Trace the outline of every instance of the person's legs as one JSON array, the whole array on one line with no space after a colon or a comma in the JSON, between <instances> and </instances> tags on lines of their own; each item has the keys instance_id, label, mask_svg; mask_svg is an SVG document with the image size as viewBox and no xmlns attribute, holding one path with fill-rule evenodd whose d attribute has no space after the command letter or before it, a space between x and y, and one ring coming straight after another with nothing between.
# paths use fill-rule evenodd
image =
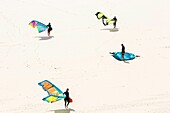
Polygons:
<instances>
[{"instance_id":1,"label":"person's legs","mask_svg":"<svg viewBox=\"0 0 170 113\"><path fill-rule=\"evenodd\" d=\"M50 36L51 29L49 27L48 32L48 36Z\"/></svg>"},{"instance_id":2,"label":"person's legs","mask_svg":"<svg viewBox=\"0 0 170 113\"><path fill-rule=\"evenodd\" d=\"M67 101L67 108L69 104L70 103L68 99Z\"/></svg>"},{"instance_id":3,"label":"person's legs","mask_svg":"<svg viewBox=\"0 0 170 113\"><path fill-rule=\"evenodd\" d=\"M66 104L67 102L65 98L64 100L65 104L65 108L66 108Z\"/></svg>"},{"instance_id":4,"label":"person's legs","mask_svg":"<svg viewBox=\"0 0 170 113\"><path fill-rule=\"evenodd\" d=\"M124 61L124 53L122 53L122 58Z\"/></svg>"},{"instance_id":5,"label":"person's legs","mask_svg":"<svg viewBox=\"0 0 170 113\"><path fill-rule=\"evenodd\" d=\"M116 28L116 22L113 23L114 28Z\"/></svg>"},{"instance_id":6,"label":"person's legs","mask_svg":"<svg viewBox=\"0 0 170 113\"><path fill-rule=\"evenodd\" d=\"M48 30L48 36L50 36L50 30Z\"/></svg>"}]
</instances>

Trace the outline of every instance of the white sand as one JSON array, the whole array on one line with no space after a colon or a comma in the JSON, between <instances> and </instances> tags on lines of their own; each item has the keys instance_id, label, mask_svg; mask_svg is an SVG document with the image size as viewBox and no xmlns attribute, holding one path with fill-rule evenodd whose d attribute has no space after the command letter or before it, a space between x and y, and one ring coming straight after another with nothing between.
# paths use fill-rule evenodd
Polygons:
<instances>
[{"instance_id":1,"label":"white sand","mask_svg":"<svg viewBox=\"0 0 170 113\"><path fill-rule=\"evenodd\" d=\"M47 95L37 83L46 79L57 85L61 90L65 91L66 87L70 89L70 95L73 100L69 107L73 109L78 113L169 113L170 109L170 72L169 68L170 54L170 13L169 0L143 0L139 1L135 0L107 0L103 1L95 0L33 0L4 0L0 2L0 23L1 21L0 34L0 83L0 113L46 113L55 110L64 108L64 100L51 104L47 103L41 100ZM126 51L142 56L126 63L115 60L108 52L121 51L121 42L125 45ZM111 18L116 15L118 19L117 25L119 32L112 32L103 29L109 29L113 27L112 25L107 26L103 26L101 20L96 19L95 12L101 11ZM28 23L34 19L47 24L51 22L53 29L51 35L55 37L48 39L46 32L39 34L36 29L31 28Z\"/></svg>"}]
</instances>

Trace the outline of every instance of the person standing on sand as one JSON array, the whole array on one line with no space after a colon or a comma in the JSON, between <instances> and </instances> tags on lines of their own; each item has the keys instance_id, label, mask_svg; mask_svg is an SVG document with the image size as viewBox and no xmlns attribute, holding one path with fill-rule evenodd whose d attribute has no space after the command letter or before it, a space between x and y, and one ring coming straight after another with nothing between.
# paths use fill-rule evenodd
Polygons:
<instances>
[{"instance_id":1,"label":"person standing on sand","mask_svg":"<svg viewBox=\"0 0 170 113\"><path fill-rule=\"evenodd\" d=\"M48 30L48 36L50 36L50 32L52 31L51 23L50 22L47 26L48 28L47 32Z\"/></svg>"},{"instance_id":2,"label":"person standing on sand","mask_svg":"<svg viewBox=\"0 0 170 113\"><path fill-rule=\"evenodd\" d=\"M69 98L70 100L69 95L69 89L67 88L65 92L62 94L65 94L66 97L64 99L65 104L65 108L68 108L68 106L70 102Z\"/></svg>"},{"instance_id":3,"label":"person standing on sand","mask_svg":"<svg viewBox=\"0 0 170 113\"><path fill-rule=\"evenodd\" d=\"M114 18L112 19L113 21L113 25L115 29L116 27L117 19L115 15Z\"/></svg>"},{"instance_id":4,"label":"person standing on sand","mask_svg":"<svg viewBox=\"0 0 170 113\"><path fill-rule=\"evenodd\" d=\"M121 43L122 48L121 53L122 51L122 59L124 60L125 48L126 47L122 44Z\"/></svg>"}]
</instances>

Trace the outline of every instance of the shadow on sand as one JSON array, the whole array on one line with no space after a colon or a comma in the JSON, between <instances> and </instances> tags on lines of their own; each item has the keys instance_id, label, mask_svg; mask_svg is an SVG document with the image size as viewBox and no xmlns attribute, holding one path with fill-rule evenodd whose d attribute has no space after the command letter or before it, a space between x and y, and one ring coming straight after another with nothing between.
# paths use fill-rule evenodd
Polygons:
<instances>
[{"instance_id":1,"label":"shadow on sand","mask_svg":"<svg viewBox=\"0 0 170 113\"><path fill-rule=\"evenodd\" d=\"M35 38L39 38L39 40L48 40L54 37L55 36L35 36Z\"/></svg>"},{"instance_id":2,"label":"shadow on sand","mask_svg":"<svg viewBox=\"0 0 170 113\"><path fill-rule=\"evenodd\" d=\"M119 31L119 28L107 28L103 29L100 30L107 30L111 32L115 32Z\"/></svg>"},{"instance_id":3,"label":"shadow on sand","mask_svg":"<svg viewBox=\"0 0 170 113\"><path fill-rule=\"evenodd\" d=\"M68 108L70 109L61 109L53 110L49 110L52 111L54 113L70 113L70 111L76 111L73 109Z\"/></svg>"}]
</instances>

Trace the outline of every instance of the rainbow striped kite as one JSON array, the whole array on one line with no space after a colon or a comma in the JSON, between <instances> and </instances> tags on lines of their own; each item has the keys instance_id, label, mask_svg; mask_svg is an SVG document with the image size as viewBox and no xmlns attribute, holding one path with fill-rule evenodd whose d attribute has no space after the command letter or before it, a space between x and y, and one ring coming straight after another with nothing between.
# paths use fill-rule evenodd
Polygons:
<instances>
[{"instance_id":1,"label":"rainbow striped kite","mask_svg":"<svg viewBox=\"0 0 170 113\"><path fill-rule=\"evenodd\" d=\"M64 98L65 98L65 96L62 91L49 81L47 80L45 80L39 83L37 84L43 87L41 88L43 88L45 92L46 90L48 94L49 95L41 100L43 100L47 102L52 103L60 100Z\"/></svg>"},{"instance_id":2,"label":"rainbow striped kite","mask_svg":"<svg viewBox=\"0 0 170 113\"><path fill-rule=\"evenodd\" d=\"M48 28L47 25L44 24L38 21L34 20L32 21L28 24L34 28L37 28L38 32L40 33L44 31Z\"/></svg>"}]
</instances>

